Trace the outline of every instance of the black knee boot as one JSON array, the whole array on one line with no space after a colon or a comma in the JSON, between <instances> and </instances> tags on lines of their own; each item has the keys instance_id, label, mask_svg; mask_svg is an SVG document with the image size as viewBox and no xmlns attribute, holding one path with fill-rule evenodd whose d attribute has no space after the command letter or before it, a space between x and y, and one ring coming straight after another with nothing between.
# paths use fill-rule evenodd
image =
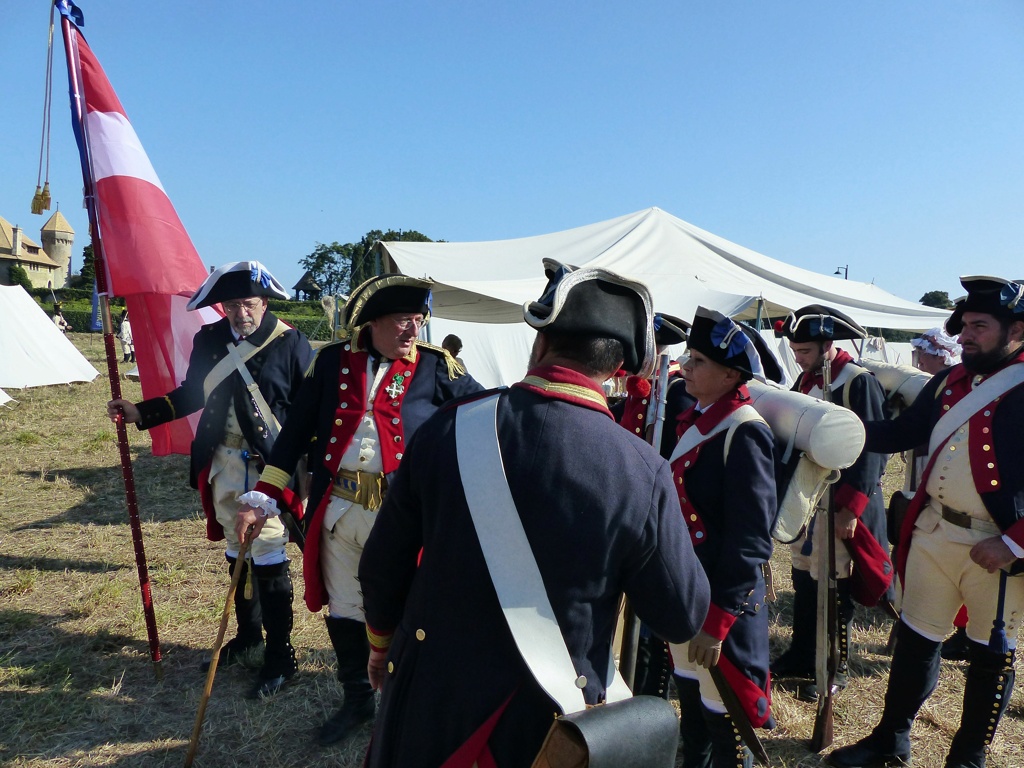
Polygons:
<instances>
[{"instance_id":1,"label":"black knee boot","mask_svg":"<svg viewBox=\"0 0 1024 768\"><path fill-rule=\"evenodd\" d=\"M668 681L672 667L668 644L660 638L650 634L646 636L641 636L638 643L634 685L634 691L636 695L650 695L668 699Z\"/></svg>"},{"instance_id":2,"label":"black knee boot","mask_svg":"<svg viewBox=\"0 0 1024 768\"><path fill-rule=\"evenodd\" d=\"M696 680L676 675L674 678L680 705L680 747L683 759L682 764L683 768L712 768L712 738L704 718L705 711L700 697L699 684Z\"/></svg>"},{"instance_id":3,"label":"black knee boot","mask_svg":"<svg viewBox=\"0 0 1024 768\"><path fill-rule=\"evenodd\" d=\"M941 642L929 640L916 632L901 621L898 626L896 643L889 676L882 718L869 736L854 744L834 751L828 757L829 764L841 768L851 768L864 765L909 765L910 753L910 729L919 709L936 687L939 673Z\"/></svg>"},{"instance_id":4,"label":"black knee boot","mask_svg":"<svg viewBox=\"0 0 1024 768\"><path fill-rule=\"evenodd\" d=\"M960 727L953 739L945 768L985 768L986 754L999 721L1009 702L1015 678L1014 665L1015 653L1011 650L1005 654L992 652L987 646L971 641L970 646L970 665L967 672Z\"/></svg>"},{"instance_id":5,"label":"black knee boot","mask_svg":"<svg viewBox=\"0 0 1024 768\"><path fill-rule=\"evenodd\" d=\"M792 569L794 596L791 645L769 666L773 676L781 678L790 677L813 678L816 648L817 604L817 583L808 571Z\"/></svg>"},{"instance_id":6,"label":"black knee boot","mask_svg":"<svg viewBox=\"0 0 1024 768\"><path fill-rule=\"evenodd\" d=\"M243 562L241 566L244 569L234 595L234 607L238 627L236 636L223 645L218 660L218 668L229 666L241 662L243 658L263 645L262 622L262 614L259 596L259 586L247 562ZM232 556L226 556L229 566L229 575L233 576L238 560ZM209 670L210 660L201 663L201 671L205 672ZM246 598L247 587L251 594Z\"/></svg>"},{"instance_id":7,"label":"black knee boot","mask_svg":"<svg viewBox=\"0 0 1024 768\"><path fill-rule=\"evenodd\" d=\"M266 633L266 643L263 667L259 673L256 686L252 693L252 698L264 698L276 693L298 672L294 649L289 641L293 623L293 589L289 571L289 561L277 564L253 566L259 588L259 596L263 617L263 623Z\"/></svg>"},{"instance_id":8,"label":"black knee boot","mask_svg":"<svg viewBox=\"0 0 1024 768\"><path fill-rule=\"evenodd\" d=\"M328 630L337 658L337 678L342 683L344 694L343 706L321 726L318 739L321 745L328 745L343 740L359 725L373 718L375 711L374 691L370 684L367 669L369 658L369 645L366 635L365 624L359 621L328 616L326 620Z\"/></svg>"},{"instance_id":9,"label":"black knee boot","mask_svg":"<svg viewBox=\"0 0 1024 768\"><path fill-rule=\"evenodd\" d=\"M842 689L847 687L849 680L849 655L851 647L851 623L854 611L854 604L851 597L850 588L850 578L837 580L836 586L837 604L837 650L835 682L835 687ZM815 681L801 686L798 691L798 698L807 701L817 701L818 691Z\"/></svg>"},{"instance_id":10,"label":"black knee boot","mask_svg":"<svg viewBox=\"0 0 1024 768\"><path fill-rule=\"evenodd\" d=\"M725 714L716 714L705 710L704 716L707 727L711 737L712 749L712 768L753 768L753 755L743 741L730 716Z\"/></svg>"}]
</instances>

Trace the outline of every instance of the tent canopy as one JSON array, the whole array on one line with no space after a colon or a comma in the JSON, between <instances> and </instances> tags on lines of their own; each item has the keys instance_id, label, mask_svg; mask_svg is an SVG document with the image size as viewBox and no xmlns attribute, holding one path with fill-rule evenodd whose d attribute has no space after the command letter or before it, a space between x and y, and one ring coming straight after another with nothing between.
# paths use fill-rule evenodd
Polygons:
<instances>
[{"instance_id":1,"label":"tent canopy","mask_svg":"<svg viewBox=\"0 0 1024 768\"><path fill-rule=\"evenodd\" d=\"M539 297L545 282L539 270L542 258L552 258L572 265L603 267L646 283L651 289L656 309L689 319L699 303L734 316L755 317L759 298L767 315L777 316L810 303L824 303L846 313L865 326L921 331L942 324L950 313L898 298L874 285L820 274L783 263L706 232L656 207L628 215L552 234L500 241L454 243L382 242L377 245L398 272L436 280L434 313L436 317L475 322L522 322L521 304Z\"/></svg>"},{"instance_id":2,"label":"tent canopy","mask_svg":"<svg viewBox=\"0 0 1024 768\"><path fill-rule=\"evenodd\" d=\"M0 387L17 388L91 381L100 374L55 325L42 309L21 286L0 286L0 376Z\"/></svg>"},{"instance_id":3,"label":"tent canopy","mask_svg":"<svg viewBox=\"0 0 1024 768\"><path fill-rule=\"evenodd\" d=\"M950 313L898 298L875 285L824 275L783 263L704 231L655 207L628 215L552 234L507 240L463 243L381 242L376 245L387 270L435 280L430 339L437 344L446 332L458 334L466 344L462 355L471 373L486 386L511 383L523 375L533 333L522 321L522 305L539 297L546 282L541 272L541 260L548 257L572 265L603 267L649 285L655 309L689 320L699 304L738 318L778 317L807 304L822 303L843 311L865 327L922 331L943 324ZM499 331L495 323L519 324Z\"/></svg>"}]
</instances>

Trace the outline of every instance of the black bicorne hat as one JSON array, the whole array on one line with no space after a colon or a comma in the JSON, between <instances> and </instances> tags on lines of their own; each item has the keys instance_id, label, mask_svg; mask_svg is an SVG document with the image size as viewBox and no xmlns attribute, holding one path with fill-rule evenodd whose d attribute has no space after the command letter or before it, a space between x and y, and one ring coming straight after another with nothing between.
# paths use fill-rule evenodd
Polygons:
<instances>
[{"instance_id":1,"label":"black bicorne hat","mask_svg":"<svg viewBox=\"0 0 1024 768\"><path fill-rule=\"evenodd\" d=\"M225 264L210 274L189 300L186 309L190 311L228 301L256 297L278 298L287 300L290 296L267 268L258 261L239 261Z\"/></svg>"},{"instance_id":2,"label":"black bicorne hat","mask_svg":"<svg viewBox=\"0 0 1024 768\"><path fill-rule=\"evenodd\" d=\"M758 331L744 321L736 321L743 331L752 342L762 365L764 376L767 380L782 384L787 380L781 364L768 344Z\"/></svg>"},{"instance_id":3,"label":"black bicorne hat","mask_svg":"<svg viewBox=\"0 0 1024 768\"><path fill-rule=\"evenodd\" d=\"M821 342L838 340L863 339L867 337L867 331L855 321L840 311L824 305L813 304L800 308L785 318L778 332L793 342L800 343L815 341Z\"/></svg>"},{"instance_id":4,"label":"black bicorne hat","mask_svg":"<svg viewBox=\"0 0 1024 768\"><path fill-rule=\"evenodd\" d=\"M701 353L713 361L726 367L740 371L748 379L752 377L765 382L765 370L760 357L750 334L756 335L755 331L714 310L698 306L689 333L687 343L688 347Z\"/></svg>"},{"instance_id":5,"label":"black bicorne hat","mask_svg":"<svg viewBox=\"0 0 1024 768\"><path fill-rule=\"evenodd\" d=\"M655 343L658 347L669 346L685 342L691 324L674 316L663 313L654 313L654 333Z\"/></svg>"},{"instance_id":6,"label":"black bicorne hat","mask_svg":"<svg viewBox=\"0 0 1024 768\"><path fill-rule=\"evenodd\" d=\"M1024 282L1007 280L999 277L983 276L961 276L960 283L968 292L966 296L957 300L952 314L945 324L946 330L951 335L958 335L963 327L963 313L968 312L977 312L992 315L999 319L1024 320Z\"/></svg>"},{"instance_id":7,"label":"black bicorne hat","mask_svg":"<svg viewBox=\"0 0 1024 768\"><path fill-rule=\"evenodd\" d=\"M655 346L653 316L649 291L643 283L625 278L603 268L578 268L545 258L543 262L548 283L539 300L524 303L524 318L529 325L539 331L551 330L584 336L616 339L622 343L624 351L623 369L647 377L653 372Z\"/></svg>"},{"instance_id":8,"label":"black bicorne hat","mask_svg":"<svg viewBox=\"0 0 1024 768\"><path fill-rule=\"evenodd\" d=\"M396 273L375 276L364 282L353 291L344 308L342 320L345 328L354 329L382 316L399 313L409 313L422 314L429 319L431 308L431 281Z\"/></svg>"}]
</instances>

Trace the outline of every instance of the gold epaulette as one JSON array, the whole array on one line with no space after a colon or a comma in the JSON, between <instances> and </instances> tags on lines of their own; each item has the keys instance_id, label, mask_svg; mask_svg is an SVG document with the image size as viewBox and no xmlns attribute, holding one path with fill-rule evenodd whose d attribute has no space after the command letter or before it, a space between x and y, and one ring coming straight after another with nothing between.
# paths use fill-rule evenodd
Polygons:
<instances>
[{"instance_id":1,"label":"gold epaulette","mask_svg":"<svg viewBox=\"0 0 1024 768\"><path fill-rule=\"evenodd\" d=\"M459 377L466 374L466 369L461 363L452 356L450 352L442 347L421 341L417 340L416 344L417 348L427 349L437 354L443 355L447 367L450 380L454 380Z\"/></svg>"}]
</instances>

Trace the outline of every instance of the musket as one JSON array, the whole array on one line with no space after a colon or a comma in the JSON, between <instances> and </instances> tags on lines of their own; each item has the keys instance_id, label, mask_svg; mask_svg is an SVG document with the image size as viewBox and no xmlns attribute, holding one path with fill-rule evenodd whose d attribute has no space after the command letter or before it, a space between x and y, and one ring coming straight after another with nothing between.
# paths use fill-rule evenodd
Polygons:
<instances>
[{"instance_id":1,"label":"musket","mask_svg":"<svg viewBox=\"0 0 1024 768\"><path fill-rule=\"evenodd\" d=\"M767 753L736 694L717 665L708 669L709 672L727 712L745 744L751 751L754 757L759 764L766 766L771 765Z\"/></svg>"},{"instance_id":2,"label":"musket","mask_svg":"<svg viewBox=\"0 0 1024 768\"><path fill-rule=\"evenodd\" d=\"M667 354L659 355L659 366L652 392L654 399L653 408L648 408L644 434L655 449L660 451L661 438L663 433L666 407L665 402L668 389L668 378L669 358ZM637 648L639 644L640 623L627 598L623 610L623 633L619 656L619 670L626 684L633 690L635 679ZM646 429L653 424L653 430Z\"/></svg>"},{"instance_id":3,"label":"musket","mask_svg":"<svg viewBox=\"0 0 1024 768\"><path fill-rule=\"evenodd\" d=\"M829 484L824 507L819 509L819 519L825 522L824 538L828 557L822 558L819 553L816 660L815 679L818 693L817 708L810 746L811 750L817 754L833 743L833 715L836 673L838 664L838 596L836 576L835 522L833 514L834 484ZM823 362L823 400L831 402L832 393L831 362L827 356Z\"/></svg>"},{"instance_id":4,"label":"musket","mask_svg":"<svg viewBox=\"0 0 1024 768\"><path fill-rule=\"evenodd\" d=\"M184 768L190 768L195 757L204 720L206 708L211 694L215 675L217 670L219 658L230 617L234 596L237 590L242 573L247 570L245 566L245 560L251 541L252 526L246 533L246 539L241 543L230 585L228 591L217 636L215 640L204 688L201 697L192 733L188 751L184 763Z\"/></svg>"}]
</instances>

